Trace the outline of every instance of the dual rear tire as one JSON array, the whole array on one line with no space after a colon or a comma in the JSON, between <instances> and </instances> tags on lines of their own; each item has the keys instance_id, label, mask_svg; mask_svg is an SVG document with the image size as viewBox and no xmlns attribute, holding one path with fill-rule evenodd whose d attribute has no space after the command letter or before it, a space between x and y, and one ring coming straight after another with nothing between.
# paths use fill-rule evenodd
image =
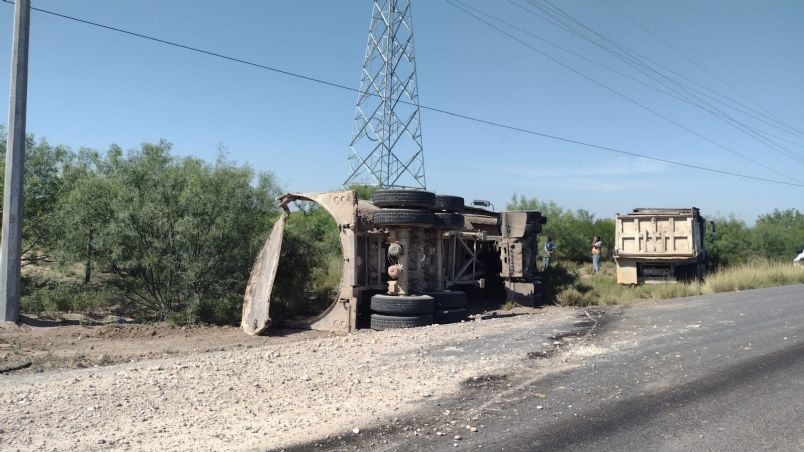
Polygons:
<instances>
[{"instance_id":1,"label":"dual rear tire","mask_svg":"<svg viewBox=\"0 0 804 452\"><path fill-rule=\"evenodd\" d=\"M466 307L467 305L466 294L458 291L439 291L415 296L403 296L383 294L377 294L371 297L371 307L370 328L377 330L418 327L435 323L442 324L459 322L466 319L468 314Z\"/></svg>"},{"instance_id":2,"label":"dual rear tire","mask_svg":"<svg viewBox=\"0 0 804 452\"><path fill-rule=\"evenodd\" d=\"M431 228L439 230L459 230L464 228L464 218L461 213L464 207L464 199L456 196L438 195L427 191L398 189L378 190L372 197L372 204L381 208L373 213L372 221L376 227L400 227ZM377 330L417 327L438 323L452 323L467 319L467 302L465 293L452 291L437 291L422 295L408 296L377 294L371 297L371 305L370 328Z\"/></svg>"}]
</instances>

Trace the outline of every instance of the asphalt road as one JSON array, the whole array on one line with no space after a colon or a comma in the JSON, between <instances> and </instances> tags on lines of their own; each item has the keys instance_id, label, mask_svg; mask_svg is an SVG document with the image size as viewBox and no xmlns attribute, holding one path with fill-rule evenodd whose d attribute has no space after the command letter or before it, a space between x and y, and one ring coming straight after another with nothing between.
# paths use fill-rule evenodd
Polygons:
<instances>
[{"instance_id":1,"label":"asphalt road","mask_svg":"<svg viewBox=\"0 0 804 452\"><path fill-rule=\"evenodd\" d=\"M394 419L358 435L303 446L299 449L360 450L492 450L496 451L569 450L619 451L690 450L732 451L791 450L804 451L804 284L767 289L710 295L583 312L575 329L535 342L513 341L506 346L522 348L522 364L508 373L466 382L462 396L435 403L404 419Z\"/></svg>"}]
</instances>

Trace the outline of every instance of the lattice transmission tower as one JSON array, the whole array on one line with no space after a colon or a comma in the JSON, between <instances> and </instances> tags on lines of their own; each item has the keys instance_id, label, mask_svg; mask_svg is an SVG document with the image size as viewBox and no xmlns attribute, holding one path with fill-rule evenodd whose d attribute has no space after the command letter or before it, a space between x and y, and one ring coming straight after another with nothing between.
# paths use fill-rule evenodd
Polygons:
<instances>
[{"instance_id":1,"label":"lattice transmission tower","mask_svg":"<svg viewBox=\"0 0 804 452\"><path fill-rule=\"evenodd\" d=\"M386 187L426 188L420 118L410 0L373 0L373 11L356 110L354 127L348 153L349 176L344 184L365 183Z\"/></svg>"}]
</instances>

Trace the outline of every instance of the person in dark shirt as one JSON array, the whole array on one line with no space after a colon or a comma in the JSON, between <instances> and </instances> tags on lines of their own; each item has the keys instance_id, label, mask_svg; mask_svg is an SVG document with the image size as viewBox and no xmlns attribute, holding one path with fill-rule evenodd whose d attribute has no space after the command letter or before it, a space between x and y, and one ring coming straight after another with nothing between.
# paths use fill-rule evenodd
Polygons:
<instances>
[{"instance_id":1,"label":"person in dark shirt","mask_svg":"<svg viewBox=\"0 0 804 452\"><path fill-rule=\"evenodd\" d=\"M543 261L543 271L548 269L550 265L551 258L555 250L555 244L552 238L548 236L546 239L544 246L545 255Z\"/></svg>"}]
</instances>

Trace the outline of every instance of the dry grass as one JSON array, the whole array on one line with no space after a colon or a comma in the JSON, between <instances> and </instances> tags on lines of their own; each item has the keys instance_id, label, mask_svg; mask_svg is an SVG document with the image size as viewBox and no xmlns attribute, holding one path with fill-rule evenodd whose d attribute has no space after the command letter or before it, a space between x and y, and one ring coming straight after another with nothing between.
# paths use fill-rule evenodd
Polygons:
<instances>
[{"instance_id":1,"label":"dry grass","mask_svg":"<svg viewBox=\"0 0 804 452\"><path fill-rule=\"evenodd\" d=\"M565 268L572 275L571 282L558 289L555 295L555 300L558 304L572 306L606 305L631 303L640 300L657 300L723 292L761 288L804 283L804 267L796 267L787 262L782 263L759 260L747 264L723 269L708 275L704 282L654 284L634 286L620 285L616 283L614 263L606 263L598 275L589 275L587 268Z\"/></svg>"},{"instance_id":2,"label":"dry grass","mask_svg":"<svg viewBox=\"0 0 804 452\"><path fill-rule=\"evenodd\" d=\"M784 285L804 283L804 267L794 266L787 262L754 261L750 263L720 271L708 276L702 288L702 293L713 293L780 286Z\"/></svg>"}]
</instances>

